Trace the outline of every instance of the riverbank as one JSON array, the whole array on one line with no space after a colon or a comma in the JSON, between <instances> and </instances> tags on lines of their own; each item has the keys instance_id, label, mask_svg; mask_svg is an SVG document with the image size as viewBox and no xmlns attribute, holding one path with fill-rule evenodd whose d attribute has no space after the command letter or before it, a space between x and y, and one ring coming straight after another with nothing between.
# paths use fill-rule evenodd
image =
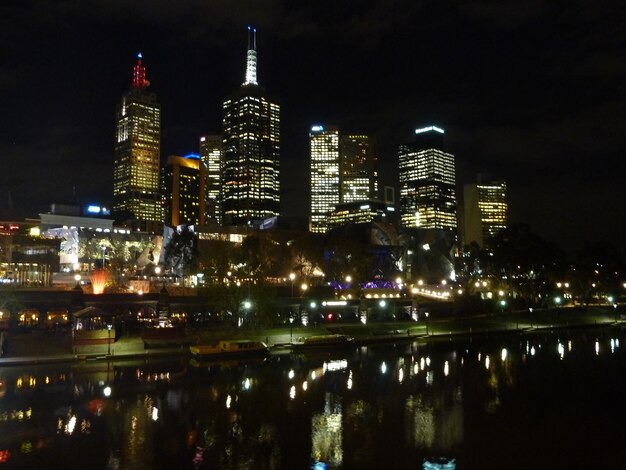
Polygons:
<instances>
[{"instance_id":1,"label":"riverbank","mask_svg":"<svg viewBox=\"0 0 626 470\"><path fill-rule=\"evenodd\" d=\"M425 342L448 340L466 337L538 333L562 329L623 327L626 323L623 307L582 309L566 308L528 312L518 312L501 315L478 316L463 318L430 319L422 322L406 321L362 324L358 323L335 323L304 327L291 327L188 331L186 340L187 344L200 344L226 338L252 339L266 342L272 350L288 351L291 343L308 336L332 333L343 334L353 337L357 345L414 341ZM186 345L173 345L146 349L140 336L122 336L109 346L105 345L86 346L76 350L72 348L71 333L66 331L46 331L36 330L31 332L11 333L5 335L4 354L0 359L0 366L53 363L58 362L163 357L189 354Z\"/></svg>"}]
</instances>

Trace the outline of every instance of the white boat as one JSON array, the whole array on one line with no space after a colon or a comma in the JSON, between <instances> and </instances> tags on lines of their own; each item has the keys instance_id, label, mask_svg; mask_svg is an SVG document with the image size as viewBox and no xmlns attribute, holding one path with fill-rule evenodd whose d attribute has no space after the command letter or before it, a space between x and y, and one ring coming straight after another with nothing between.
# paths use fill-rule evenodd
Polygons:
<instances>
[{"instance_id":1,"label":"white boat","mask_svg":"<svg viewBox=\"0 0 626 470\"><path fill-rule=\"evenodd\" d=\"M303 338L299 341L292 344L292 349L297 351L306 350L323 350L348 347L354 345L354 338L345 335L337 334L330 334L326 335L316 335Z\"/></svg>"}]
</instances>

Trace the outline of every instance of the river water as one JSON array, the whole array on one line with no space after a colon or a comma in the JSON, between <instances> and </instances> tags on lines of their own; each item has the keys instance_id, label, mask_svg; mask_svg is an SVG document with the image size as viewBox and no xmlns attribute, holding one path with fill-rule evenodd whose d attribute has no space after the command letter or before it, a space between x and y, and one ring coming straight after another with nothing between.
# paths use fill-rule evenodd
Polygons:
<instances>
[{"instance_id":1,"label":"river water","mask_svg":"<svg viewBox=\"0 0 626 470\"><path fill-rule=\"evenodd\" d=\"M0 368L0 466L5 468L214 469L422 469L425 461L442 457L455 460L457 469L626 468L625 343L623 331L605 329L466 340L363 347L339 353L271 356L263 361L224 361L197 368L182 359L109 363L99 362L50 366L10 367Z\"/></svg>"}]
</instances>

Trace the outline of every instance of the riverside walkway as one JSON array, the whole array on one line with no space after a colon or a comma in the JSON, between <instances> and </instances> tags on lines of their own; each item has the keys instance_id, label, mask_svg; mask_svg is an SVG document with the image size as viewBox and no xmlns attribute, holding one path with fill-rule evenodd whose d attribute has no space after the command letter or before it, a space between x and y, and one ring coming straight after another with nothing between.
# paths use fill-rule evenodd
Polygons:
<instances>
[{"instance_id":1,"label":"riverside walkway","mask_svg":"<svg viewBox=\"0 0 626 470\"><path fill-rule=\"evenodd\" d=\"M599 308L581 309L563 308L555 310L491 315L456 318L433 319L418 322L410 321L359 323L337 323L303 327L232 329L187 331L186 344L204 343L225 338L251 339L265 341L272 350L288 351L292 342L308 336L332 333L344 334L354 337L356 344L363 345L385 342L401 342L414 341L425 342L447 340L465 337L539 333L559 329L602 328L621 328L626 325L624 307L614 308ZM5 366L93 360L118 360L130 358L155 358L189 354L185 344L169 345L146 349L139 335L122 336L109 346L105 345L84 346L75 352L72 347L71 331L31 331L5 334L4 353L0 360L0 367Z\"/></svg>"}]
</instances>

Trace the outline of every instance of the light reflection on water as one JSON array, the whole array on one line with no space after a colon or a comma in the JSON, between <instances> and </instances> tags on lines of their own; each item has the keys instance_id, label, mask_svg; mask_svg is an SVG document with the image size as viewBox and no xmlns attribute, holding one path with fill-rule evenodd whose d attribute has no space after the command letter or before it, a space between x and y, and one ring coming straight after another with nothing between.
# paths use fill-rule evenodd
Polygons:
<instances>
[{"instance_id":1,"label":"light reflection on water","mask_svg":"<svg viewBox=\"0 0 626 470\"><path fill-rule=\"evenodd\" d=\"M270 357L267 361L218 363L193 369L183 360L143 363L102 363L1 369L0 374L0 456L17 467L70 468L88 462L95 468L205 468L209 469L350 468L420 468L425 459L444 457L456 459L457 468L543 468L549 466L578 468L585 462L620 462L626 455L619 442L626 437L622 424L626 416L620 393L625 381L622 331L592 331L573 334L533 335L483 340L361 348L348 354Z\"/></svg>"}]
</instances>

